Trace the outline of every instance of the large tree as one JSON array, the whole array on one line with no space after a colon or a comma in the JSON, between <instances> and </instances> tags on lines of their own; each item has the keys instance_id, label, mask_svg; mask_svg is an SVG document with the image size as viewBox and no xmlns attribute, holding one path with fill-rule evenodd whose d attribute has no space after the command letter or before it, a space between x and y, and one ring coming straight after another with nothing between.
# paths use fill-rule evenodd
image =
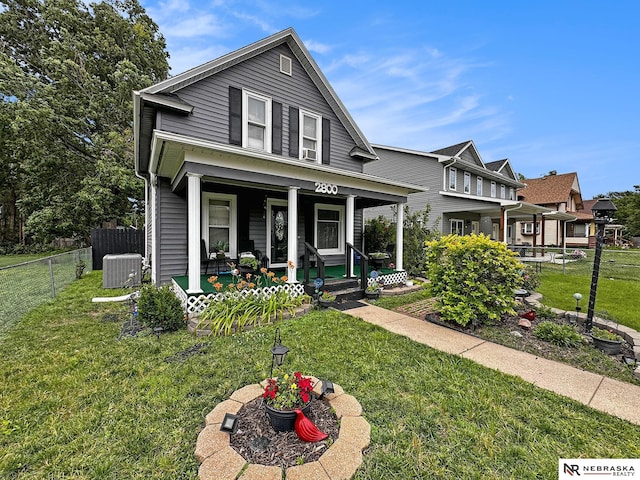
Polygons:
<instances>
[{"instance_id":1,"label":"large tree","mask_svg":"<svg viewBox=\"0 0 640 480\"><path fill-rule=\"evenodd\" d=\"M133 170L132 121L132 91L165 79L168 73L168 56L164 39L156 25L136 0L106 0L88 5L80 0L0 0L0 92L2 103L0 114L0 201L3 205L5 241L18 236L8 228L18 229L15 218L9 222L10 213L25 218L25 233L37 241L46 242L55 237L71 237L86 238L90 229L104 221L125 216L131 207L130 198L140 198L143 189Z\"/></svg>"},{"instance_id":2,"label":"large tree","mask_svg":"<svg viewBox=\"0 0 640 480\"><path fill-rule=\"evenodd\" d=\"M614 192L609 192L607 196L613 201L617 209L615 216L616 218L616 223L623 224L626 228L624 234L634 237L640 237L640 185L634 185L634 191Z\"/></svg>"}]
</instances>

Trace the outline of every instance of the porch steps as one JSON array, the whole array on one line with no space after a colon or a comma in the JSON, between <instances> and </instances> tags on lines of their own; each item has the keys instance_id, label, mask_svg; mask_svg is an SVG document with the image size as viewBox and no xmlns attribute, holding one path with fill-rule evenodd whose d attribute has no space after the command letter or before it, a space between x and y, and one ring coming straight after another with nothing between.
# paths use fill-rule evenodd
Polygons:
<instances>
[{"instance_id":1,"label":"porch steps","mask_svg":"<svg viewBox=\"0 0 640 480\"><path fill-rule=\"evenodd\" d=\"M339 278L341 279L327 279L325 285L321 288L321 292L325 290L335 295L338 303L355 300L363 299L365 295L363 290L358 286L358 279L353 278L351 279ZM315 286L313 283L305 284L305 292L312 297L315 295Z\"/></svg>"}]
</instances>

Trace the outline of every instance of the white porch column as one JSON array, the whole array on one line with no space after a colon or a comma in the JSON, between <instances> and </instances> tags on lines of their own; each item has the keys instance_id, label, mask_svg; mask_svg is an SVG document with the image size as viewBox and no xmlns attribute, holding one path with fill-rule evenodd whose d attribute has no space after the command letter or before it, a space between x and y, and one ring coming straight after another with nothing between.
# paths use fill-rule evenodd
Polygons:
<instances>
[{"instance_id":1,"label":"white porch column","mask_svg":"<svg viewBox=\"0 0 640 480\"><path fill-rule=\"evenodd\" d=\"M397 214L396 237L396 270L404 270L403 265L403 235L404 213L404 204L397 204Z\"/></svg>"},{"instance_id":2,"label":"white porch column","mask_svg":"<svg viewBox=\"0 0 640 480\"><path fill-rule=\"evenodd\" d=\"M201 231L200 225L201 219L201 175L191 173L187 173L187 194L188 216L188 286L187 293L202 293L200 282L200 270L201 264L200 253Z\"/></svg>"},{"instance_id":3,"label":"white porch column","mask_svg":"<svg viewBox=\"0 0 640 480\"><path fill-rule=\"evenodd\" d=\"M349 195L346 200L346 242L354 245L355 212L355 195ZM354 260L354 256L352 253L348 259L347 272L349 272L351 276L353 276Z\"/></svg>"},{"instance_id":4,"label":"white porch column","mask_svg":"<svg viewBox=\"0 0 640 480\"><path fill-rule=\"evenodd\" d=\"M298 251L298 214L297 201L298 187L289 187L288 194L288 236L287 255L288 261L293 262L293 268L289 267L287 273L288 279L287 283L297 283L297 269L299 260Z\"/></svg>"}]
</instances>

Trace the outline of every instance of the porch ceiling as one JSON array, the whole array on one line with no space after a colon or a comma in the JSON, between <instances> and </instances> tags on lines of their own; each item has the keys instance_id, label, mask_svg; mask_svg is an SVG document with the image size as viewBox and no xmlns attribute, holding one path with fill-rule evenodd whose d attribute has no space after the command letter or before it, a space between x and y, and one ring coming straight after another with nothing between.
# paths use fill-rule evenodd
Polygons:
<instances>
[{"instance_id":1,"label":"porch ceiling","mask_svg":"<svg viewBox=\"0 0 640 480\"><path fill-rule=\"evenodd\" d=\"M156 131L153 138L150 171L171 179L174 189L178 189L187 171L184 167L187 163L204 175L235 180L245 177L266 185L298 186L313 190L316 183L337 184L346 194L351 190L368 194L375 198L375 193L405 200L408 194L424 191L425 187L399 182L354 171L338 170L330 166L284 158L280 156L257 151L253 152L233 146L193 138L165 132Z\"/></svg>"}]
</instances>

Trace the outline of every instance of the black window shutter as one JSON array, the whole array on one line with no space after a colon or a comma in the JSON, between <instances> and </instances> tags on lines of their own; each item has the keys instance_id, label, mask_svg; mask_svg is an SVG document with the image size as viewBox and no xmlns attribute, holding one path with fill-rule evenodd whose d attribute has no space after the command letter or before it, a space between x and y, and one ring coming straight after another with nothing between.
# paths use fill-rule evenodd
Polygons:
<instances>
[{"instance_id":1,"label":"black window shutter","mask_svg":"<svg viewBox=\"0 0 640 480\"><path fill-rule=\"evenodd\" d=\"M322 122L322 164L329 165L330 163L330 120L323 117Z\"/></svg>"},{"instance_id":2,"label":"black window shutter","mask_svg":"<svg viewBox=\"0 0 640 480\"><path fill-rule=\"evenodd\" d=\"M277 102L272 102L272 153L280 155L282 154L282 104Z\"/></svg>"},{"instance_id":3,"label":"black window shutter","mask_svg":"<svg viewBox=\"0 0 640 480\"><path fill-rule=\"evenodd\" d=\"M289 107L289 156L292 157L299 158L299 112L298 108L293 107Z\"/></svg>"},{"instance_id":4,"label":"black window shutter","mask_svg":"<svg viewBox=\"0 0 640 480\"><path fill-rule=\"evenodd\" d=\"M229 143L232 145L242 146L242 90L231 86L229 88Z\"/></svg>"}]
</instances>

